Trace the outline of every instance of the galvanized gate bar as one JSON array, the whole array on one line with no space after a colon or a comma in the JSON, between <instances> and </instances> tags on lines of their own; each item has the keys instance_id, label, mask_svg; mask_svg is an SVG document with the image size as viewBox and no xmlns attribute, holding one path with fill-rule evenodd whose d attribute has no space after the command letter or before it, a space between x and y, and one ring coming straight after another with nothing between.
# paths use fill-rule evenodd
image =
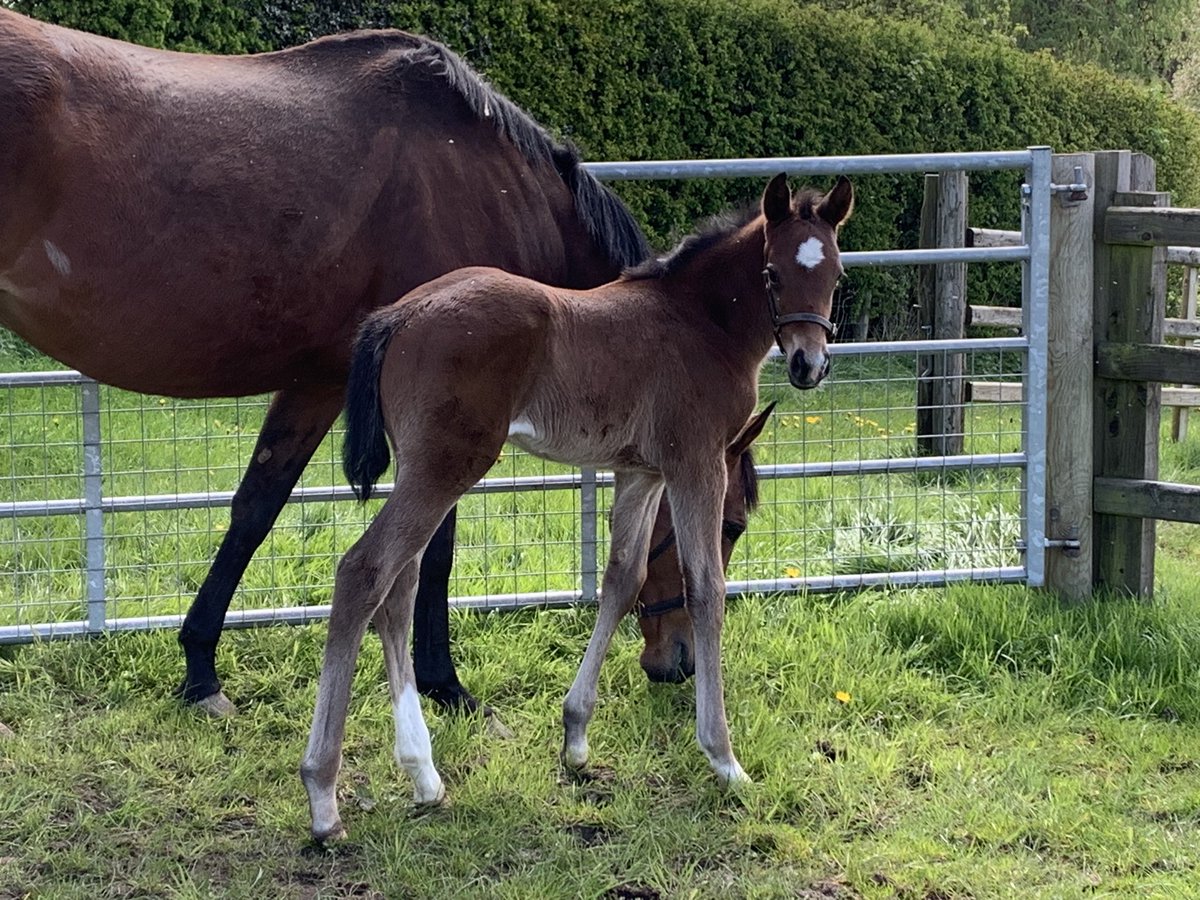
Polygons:
<instances>
[{"instance_id":1,"label":"galvanized gate bar","mask_svg":"<svg viewBox=\"0 0 1200 900\"><path fill-rule=\"evenodd\" d=\"M925 265L953 262L985 262L1024 261L1029 259L1031 249L1025 244L1010 247L980 248L935 248L900 250L866 251L849 251L839 254L844 268L902 265L906 264Z\"/></svg>"},{"instance_id":2,"label":"galvanized gate bar","mask_svg":"<svg viewBox=\"0 0 1200 900\"><path fill-rule=\"evenodd\" d=\"M97 633L103 630L106 616L104 521L102 506L103 481L100 388L93 380L80 385L83 426L83 476L85 515L86 602L89 631Z\"/></svg>"},{"instance_id":3,"label":"galvanized gate bar","mask_svg":"<svg viewBox=\"0 0 1200 900\"><path fill-rule=\"evenodd\" d=\"M741 177L770 177L782 171L795 176L826 176L872 174L922 173L930 171L994 171L1026 168L1030 164L1031 150L1017 151L911 154L876 156L791 157L785 158L611 162L584 163L585 168L602 181L640 180L707 179Z\"/></svg>"},{"instance_id":4,"label":"galvanized gate bar","mask_svg":"<svg viewBox=\"0 0 1200 900\"><path fill-rule=\"evenodd\" d=\"M582 599L591 601L598 598L598 478L595 468L583 468L580 473L581 477L580 499L581 557L580 555L581 595Z\"/></svg>"},{"instance_id":5,"label":"galvanized gate bar","mask_svg":"<svg viewBox=\"0 0 1200 900\"><path fill-rule=\"evenodd\" d=\"M1024 233L1030 252L1030 259L1024 271L1022 304L1024 333L1029 339L1028 360L1023 381L1026 404L1023 417L1024 443L1028 460L1024 473L1026 484L1023 521L1025 530L1026 564L1029 586L1040 587L1045 584L1046 520L1047 390L1048 370L1049 234L1051 191L1051 151L1049 147L1031 148L1032 157L1026 174L1029 191Z\"/></svg>"}]
</instances>

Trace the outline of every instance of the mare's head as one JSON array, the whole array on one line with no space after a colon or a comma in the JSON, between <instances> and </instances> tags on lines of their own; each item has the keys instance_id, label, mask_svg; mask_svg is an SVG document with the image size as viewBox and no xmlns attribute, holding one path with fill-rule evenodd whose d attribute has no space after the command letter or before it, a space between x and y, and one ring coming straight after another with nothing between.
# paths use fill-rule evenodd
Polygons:
<instances>
[{"instance_id":1,"label":"mare's head","mask_svg":"<svg viewBox=\"0 0 1200 900\"><path fill-rule=\"evenodd\" d=\"M682 575L676 549L668 501L665 495L660 504L652 533L651 548L646 580L635 607L645 643L640 662L648 677L655 682L681 682L694 673L693 638L691 620L685 606ZM726 451L727 481L722 520L722 565L727 567L737 540L745 530L749 514L757 504L757 479L750 447L761 432L776 404L772 403L750 421Z\"/></svg>"},{"instance_id":2,"label":"mare's head","mask_svg":"<svg viewBox=\"0 0 1200 900\"><path fill-rule=\"evenodd\" d=\"M842 176L828 194L805 190L793 196L783 173L770 180L762 199L765 239L765 260L764 277L776 340L786 360L789 379L794 387L804 389L816 387L830 371L827 341L833 337L833 327L829 320L832 311L833 293L842 270L837 240L838 228L850 215L853 205L853 189L848 179Z\"/></svg>"}]
</instances>

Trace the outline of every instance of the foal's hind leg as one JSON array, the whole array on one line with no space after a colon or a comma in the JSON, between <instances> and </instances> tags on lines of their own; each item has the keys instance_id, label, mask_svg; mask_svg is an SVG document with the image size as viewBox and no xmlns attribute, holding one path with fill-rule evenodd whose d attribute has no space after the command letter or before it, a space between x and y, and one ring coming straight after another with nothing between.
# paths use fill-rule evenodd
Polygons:
<instances>
[{"instance_id":1,"label":"foal's hind leg","mask_svg":"<svg viewBox=\"0 0 1200 900\"><path fill-rule=\"evenodd\" d=\"M401 572L387 598L376 612L374 619L383 650L395 723L395 759L414 781L414 802L421 804L437 803L445 797L442 781L433 764L429 731L421 712L412 659L408 650L408 634L413 604L413 591L416 574L414 565L410 565Z\"/></svg>"},{"instance_id":2,"label":"foal's hind leg","mask_svg":"<svg viewBox=\"0 0 1200 900\"><path fill-rule=\"evenodd\" d=\"M393 589L408 597L408 603L400 607L400 615L411 616L411 592L415 583L417 558L450 504L438 507L414 502L400 484L363 536L354 544L339 563L311 732L301 767L301 776L309 797L313 837L319 841L335 840L344 836L336 799L336 784L353 672L368 621ZM406 632L410 621L404 620L403 628Z\"/></svg>"},{"instance_id":3,"label":"foal's hind leg","mask_svg":"<svg viewBox=\"0 0 1200 900\"><path fill-rule=\"evenodd\" d=\"M563 704L564 741L561 758L567 768L580 769L586 765L589 752L586 731L594 711L601 665L620 620L632 607L645 580L651 531L662 488L661 477L646 473L617 472L611 516L612 530L610 556L603 580L598 616L582 662Z\"/></svg>"},{"instance_id":4,"label":"foal's hind leg","mask_svg":"<svg viewBox=\"0 0 1200 900\"><path fill-rule=\"evenodd\" d=\"M701 472L669 480L667 486L684 578L687 606L693 623L696 690L696 731L697 739L719 781L724 785L750 781L732 751L724 703L721 652L721 631L723 626L725 582L721 560L720 525L726 473L720 456Z\"/></svg>"}]
</instances>

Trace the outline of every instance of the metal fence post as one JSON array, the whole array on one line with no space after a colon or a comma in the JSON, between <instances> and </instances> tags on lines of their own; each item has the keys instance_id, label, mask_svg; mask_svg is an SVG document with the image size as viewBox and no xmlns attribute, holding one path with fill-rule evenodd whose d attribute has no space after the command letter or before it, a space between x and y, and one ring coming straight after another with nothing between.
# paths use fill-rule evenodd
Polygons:
<instances>
[{"instance_id":1,"label":"metal fence post","mask_svg":"<svg viewBox=\"0 0 1200 900\"><path fill-rule=\"evenodd\" d=\"M586 602L594 602L598 596L597 584L598 578L598 529L597 474L595 468L582 468L581 476L581 599Z\"/></svg>"},{"instance_id":2,"label":"metal fence post","mask_svg":"<svg viewBox=\"0 0 1200 900\"><path fill-rule=\"evenodd\" d=\"M83 420L83 473L87 587L86 593L88 632L98 633L104 630L106 618L105 557L104 526L102 504L102 477L100 388L96 382L89 380L81 384L81 408Z\"/></svg>"}]
</instances>

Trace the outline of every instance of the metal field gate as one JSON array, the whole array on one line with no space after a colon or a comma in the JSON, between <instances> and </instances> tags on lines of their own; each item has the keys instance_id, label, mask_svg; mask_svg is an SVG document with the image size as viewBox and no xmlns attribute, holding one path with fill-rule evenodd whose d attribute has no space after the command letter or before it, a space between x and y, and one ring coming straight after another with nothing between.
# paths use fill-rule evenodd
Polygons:
<instances>
[{"instance_id":1,"label":"metal field gate","mask_svg":"<svg viewBox=\"0 0 1200 900\"><path fill-rule=\"evenodd\" d=\"M789 387L781 360L769 359L762 372L761 401L779 400L776 414L756 446L762 502L729 567L730 593L847 589L875 585L937 585L966 580L1043 583L1045 556L1046 355L1050 182L1049 148L1009 152L717 161L598 163L588 167L603 180L769 177L780 171L820 179L841 174L921 178L926 171L1006 172L1021 200L1021 222L988 224L1022 230L1020 246L961 250L843 250L844 266L902 266L958 261L1021 266L1023 325L1020 337L835 344L833 372L823 388L803 393ZM134 395L99 385L71 371L0 374L0 643L178 625L208 569L265 410L265 398L195 402ZM604 548L611 475L549 465L507 447L491 473L461 503L452 593L459 607L493 609L594 601ZM363 529L377 505L360 508L342 482L336 431L315 455L290 503L247 571L226 622L231 626L307 621L327 616L335 561ZM915 443L916 386L924 361L939 353L962 356L962 378L975 382L1023 382L1022 402L964 405L964 452L951 456L920 455Z\"/></svg>"}]
</instances>

